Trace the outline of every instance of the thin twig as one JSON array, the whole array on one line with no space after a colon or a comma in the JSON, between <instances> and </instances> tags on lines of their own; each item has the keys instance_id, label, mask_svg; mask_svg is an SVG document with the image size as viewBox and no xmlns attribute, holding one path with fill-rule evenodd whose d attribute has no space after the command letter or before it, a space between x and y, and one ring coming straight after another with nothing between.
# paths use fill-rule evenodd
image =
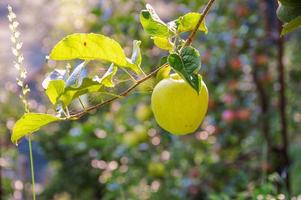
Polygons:
<instances>
[{"instance_id":1,"label":"thin twig","mask_svg":"<svg viewBox=\"0 0 301 200\"><path fill-rule=\"evenodd\" d=\"M110 99L106 101L90 107L83 111L73 114L68 118L73 119L77 119L83 116L89 112L95 110L108 104L116 100L126 96L139 85L147 80L153 76L161 69L168 66L168 64L165 64L159 67L155 70L143 78L139 80L137 80L136 84L133 85L129 88L117 96Z\"/></svg>"},{"instance_id":2,"label":"thin twig","mask_svg":"<svg viewBox=\"0 0 301 200\"><path fill-rule=\"evenodd\" d=\"M35 187L35 182L34 167L33 156L32 152L32 148L31 135L29 135L28 138L29 147L30 163L31 170L32 186L32 194L33 200L37 199L36 198Z\"/></svg>"},{"instance_id":3,"label":"thin twig","mask_svg":"<svg viewBox=\"0 0 301 200\"><path fill-rule=\"evenodd\" d=\"M186 41L185 46L189 46L192 42L199 28L209 11L215 0L210 0L207 4L204 11L203 11L197 24L191 33Z\"/></svg>"},{"instance_id":4,"label":"thin twig","mask_svg":"<svg viewBox=\"0 0 301 200\"><path fill-rule=\"evenodd\" d=\"M70 113L67 105L65 108L65 110L67 115L66 116L68 119L70 117Z\"/></svg>"},{"instance_id":5,"label":"thin twig","mask_svg":"<svg viewBox=\"0 0 301 200\"><path fill-rule=\"evenodd\" d=\"M78 99L81 105L84 110L86 109L83 102L82 101L80 97L78 97Z\"/></svg>"},{"instance_id":6,"label":"thin twig","mask_svg":"<svg viewBox=\"0 0 301 200\"><path fill-rule=\"evenodd\" d=\"M123 71L129 76L134 83L136 83L136 80L126 69L122 68L121 67L122 71Z\"/></svg>"},{"instance_id":7,"label":"thin twig","mask_svg":"<svg viewBox=\"0 0 301 200\"><path fill-rule=\"evenodd\" d=\"M101 94L109 96L117 97L121 99L122 98L124 97L122 96L121 96L118 94L107 92L99 92L99 94Z\"/></svg>"}]
</instances>

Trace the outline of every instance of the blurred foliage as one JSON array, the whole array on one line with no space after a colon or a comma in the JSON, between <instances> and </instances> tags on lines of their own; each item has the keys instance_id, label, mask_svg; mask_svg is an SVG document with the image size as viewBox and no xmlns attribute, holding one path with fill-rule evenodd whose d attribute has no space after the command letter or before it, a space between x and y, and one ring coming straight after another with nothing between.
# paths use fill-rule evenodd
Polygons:
<instances>
[{"instance_id":1,"label":"blurred foliage","mask_svg":"<svg viewBox=\"0 0 301 200\"><path fill-rule=\"evenodd\" d=\"M281 143L279 117L278 111L277 54L276 44L272 37L276 32L277 23L274 3L268 4L270 12L263 12L262 7L263 1L249 1L228 0L216 2L206 21L210 34L199 33L194 45L201 52L202 62L201 74L209 89L210 101L208 114L202 126L195 134L177 137L163 131L156 124L149 111L151 91L155 81L151 80L140 87L130 96L112 104L76 122L65 122L51 126L37 134L35 138L39 143L49 161L53 174L47 181L39 199L66 199L83 200L88 199L204 199L255 199L261 194L263 198L278 197L281 192L285 194L281 164L281 154L269 151L268 142L273 143L276 147ZM152 41L143 31L138 18L139 13L146 3L140 0L130 1L115 0L113 1L101 1L88 11L89 15L93 20L85 21L85 30L112 36L130 51L133 39L142 40L143 57L142 68L149 73L159 62L164 53L155 47ZM299 30L288 36L286 41L285 58L288 108L287 112L290 136L291 174L292 194L297 195L301 193L301 177L300 173L301 161L300 147L301 139L299 135L301 128L300 90L301 66L300 45L301 35ZM169 21L189 11L200 11L206 1L175 0L177 1L154 1L153 7ZM15 96L8 96L1 108L1 126L10 128L8 117L18 116L20 108L11 106L11 100L16 101ZM12 190L10 180L4 179L5 193L8 197ZM264 123L268 125L268 131L271 136L271 141L265 140L263 127ZM84 97L86 104L96 102L99 96ZM6 128L0 139L9 141L9 132ZM7 141L5 152L7 157L17 153L7 153L12 146ZM127 81L119 85L122 90L131 84ZM78 109L79 105L76 101L73 105L74 110ZM165 13L168 7L174 12ZM264 94L259 90L259 86L264 89ZM66 32L74 32L71 27ZM263 114L263 104L267 107Z\"/></svg>"}]
</instances>

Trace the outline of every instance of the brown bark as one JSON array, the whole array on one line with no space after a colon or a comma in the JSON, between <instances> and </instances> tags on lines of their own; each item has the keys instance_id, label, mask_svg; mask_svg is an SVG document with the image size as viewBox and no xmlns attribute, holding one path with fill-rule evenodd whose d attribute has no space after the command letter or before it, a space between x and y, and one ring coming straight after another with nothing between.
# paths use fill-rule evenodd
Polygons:
<instances>
[{"instance_id":1,"label":"brown bark","mask_svg":"<svg viewBox=\"0 0 301 200\"><path fill-rule=\"evenodd\" d=\"M282 25L280 21L278 21L278 36L277 41L278 73L278 81L280 86L279 95L279 107L281 126L281 130L282 148L281 148L284 161L284 165L281 170L284 170L286 176L285 179L286 187L289 194L290 192L290 175L289 171L290 163L289 155L288 151L289 147L288 131L287 124L286 107L287 103L285 93L286 89L285 78L285 67L283 62L284 52L284 39L280 35L282 27Z\"/></svg>"}]
</instances>

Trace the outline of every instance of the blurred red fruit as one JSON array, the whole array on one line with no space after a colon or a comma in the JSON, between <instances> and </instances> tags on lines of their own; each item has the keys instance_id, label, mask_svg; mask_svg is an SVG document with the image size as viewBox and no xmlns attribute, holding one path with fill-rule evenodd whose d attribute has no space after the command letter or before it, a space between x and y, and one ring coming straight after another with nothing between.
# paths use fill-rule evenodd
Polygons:
<instances>
[{"instance_id":1,"label":"blurred red fruit","mask_svg":"<svg viewBox=\"0 0 301 200\"><path fill-rule=\"evenodd\" d=\"M235 101L235 96L230 94L225 94L221 97L222 99L222 101L226 104L233 104Z\"/></svg>"},{"instance_id":2,"label":"blurred red fruit","mask_svg":"<svg viewBox=\"0 0 301 200\"><path fill-rule=\"evenodd\" d=\"M229 25L231 29L233 29L237 28L237 22L234 20L229 20Z\"/></svg>"},{"instance_id":3,"label":"blurred red fruit","mask_svg":"<svg viewBox=\"0 0 301 200\"><path fill-rule=\"evenodd\" d=\"M189 194L192 196L196 196L199 192L199 188L198 187L194 185L190 185L188 189Z\"/></svg>"},{"instance_id":4,"label":"blurred red fruit","mask_svg":"<svg viewBox=\"0 0 301 200\"><path fill-rule=\"evenodd\" d=\"M223 110L222 116L222 120L226 122L230 122L234 121L234 120L236 116L235 117L235 112L231 110L225 110L224 112Z\"/></svg>"},{"instance_id":5,"label":"blurred red fruit","mask_svg":"<svg viewBox=\"0 0 301 200\"><path fill-rule=\"evenodd\" d=\"M241 67L241 62L239 58L235 58L237 59L233 59L230 61L230 65L231 69L235 70L239 70Z\"/></svg>"},{"instance_id":6,"label":"blurred red fruit","mask_svg":"<svg viewBox=\"0 0 301 200\"><path fill-rule=\"evenodd\" d=\"M230 43L231 47L236 47L238 43L238 39L234 37L233 38L232 36L231 41Z\"/></svg>"},{"instance_id":7,"label":"blurred red fruit","mask_svg":"<svg viewBox=\"0 0 301 200\"><path fill-rule=\"evenodd\" d=\"M238 110L236 113L236 117L240 120L246 120L250 119L251 113L249 109L240 109L242 110Z\"/></svg>"},{"instance_id":8,"label":"blurred red fruit","mask_svg":"<svg viewBox=\"0 0 301 200\"><path fill-rule=\"evenodd\" d=\"M246 6L238 5L236 9L236 14L240 17L244 17L248 15L249 14L249 10Z\"/></svg>"},{"instance_id":9,"label":"blurred red fruit","mask_svg":"<svg viewBox=\"0 0 301 200\"><path fill-rule=\"evenodd\" d=\"M208 107L209 109L213 109L215 107L215 103L214 99L213 99L209 97Z\"/></svg>"},{"instance_id":10,"label":"blurred red fruit","mask_svg":"<svg viewBox=\"0 0 301 200\"><path fill-rule=\"evenodd\" d=\"M260 65L266 65L268 62L268 57L267 56L263 54L258 54L260 55L256 55L255 59L257 64Z\"/></svg>"},{"instance_id":11,"label":"blurred red fruit","mask_svg":"<svg viewBox=\"0 0 301 200\"><path fill-rule=\"evenodd\" d=\"M269 83L272 82L272 77L270 73L267 73L263 74L261 77L260 75L260 80L265 83Z\"/></svg>"},{"instance_id":12,"label":"blurred red fruit","mask_svg":"<svg viewBox=\"0 0 301 200\"><path fill-rule=\"evenodd\" d=\"M199 175L199 170L195 167L191 169L190 168L189 175L191 178L195 178L199 177L200 173Z\"/></svg>"},{"instance_id":13,"label":"blurred red fruit","mask_svg":"<svg viewBox=\"0 0 301 200\"><path fill-rule=\"evenodd\" d=\"M208 62L210 59L211 55L210 51L206 50L208 51L205 51L203 56L202 59L203 64L204 63L208 63Z\"/></svg>"},{"instance_id":14,"label":"blurred red fruit","mask_svg":"<svg viewBox=\"0 0 301 200\"><path fill-rule=\"evenodd\" d=\"M235 91L238 87L238 83L239 85L238 81L234 80L230 80L228 83L228 87L230 91Z\"/></svg>"}]
</instances>

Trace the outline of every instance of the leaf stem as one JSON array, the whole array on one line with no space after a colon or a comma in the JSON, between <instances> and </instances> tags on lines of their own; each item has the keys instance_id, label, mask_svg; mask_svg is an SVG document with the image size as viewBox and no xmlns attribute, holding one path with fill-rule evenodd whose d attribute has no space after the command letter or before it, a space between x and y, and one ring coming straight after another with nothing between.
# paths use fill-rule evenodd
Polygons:
<instances>
[{"instance_id":1,"label":"leaf stem","mask_svg":"<svg viewBox=\"0 0 301 200\"><path fill-rule=\"evenodd\" d=\"M140 70L144 76L145 78L147 76L145 72L143 71L141 67L139 67Z\"/></svg>"},{"instance_id":2,"label":"leaf stem","mask_svg":"<svg viewBox=\"0 0 301 200\"><path fill-rule=\"evenodd\" d=\"M70 117L70 113L67 105L65 108L67 116L68 119Z\"/></svg>"},{"instance_id":3,"label":"leaf stem","mask_svg":"<svg viewBox=\"0 0 301 200\"><path fill-rule=\"evenodd\" d=\"M28 135L29 152L30 156L30 162L31 172L32 186L32 190L33 200L36 200L35 186L35 182L34 167L33 157L32 152L32 148L31 135Z\"/></svg>"},{"instance_id":4,"label":"leaf stem","mask_svg":"<svg viewBox=\"0 0 301 200\"><path fill-rule=\"evenodd\" d=\"M174 40L174 49L173 49L175 53L177 50L177 45L179 37L179 35L177 32Z\"/></svg>"},{"instance_id":5,"label":"leaf stem","mask_svg":"<svg viewBox=\"0 0 301 200\"><path fill-rule=\"evenodd\" d=\"M135 84L137 81L126 69L122 68L121 68L132 80ZM141 69L141 71L142 71L142 70Z\"/></svg>"},{"instance_id":6,"label":"leaf stem","mask_svg":"<svg viewBox=\"0 0 301 200\"><path fill-rule=\"evenodd\" d=\"M120 96L120 95L108 92L100 92L100 94L103 94L109 96L117 97L121 99L122 98L124 97L122 96Z\"/></svg>"},{"instance_id":7,"label":"leaf stem","mask_svg":"<svg viewBox=\"0 0 301 200\"><path fill-rule=\"evenodd\" d=\"M198 29L208 13L213 4L215 0L210 0L207 4L204 10L201 15L199 20L197 24L191 33L186 41L185 45L183 46L189 46L192 42L195 37L196 34Z\"/></svg>"},{"instance_id":8,"label":"leaf stem","mask_svg":"<svg viewBox=\"0 0 301 200\"><path fill-rule=\"evenodd\" d=\"M81 105L84 110L86 109L80 97L78 97L78 99Z\"/></svg>"}]
</instances>

